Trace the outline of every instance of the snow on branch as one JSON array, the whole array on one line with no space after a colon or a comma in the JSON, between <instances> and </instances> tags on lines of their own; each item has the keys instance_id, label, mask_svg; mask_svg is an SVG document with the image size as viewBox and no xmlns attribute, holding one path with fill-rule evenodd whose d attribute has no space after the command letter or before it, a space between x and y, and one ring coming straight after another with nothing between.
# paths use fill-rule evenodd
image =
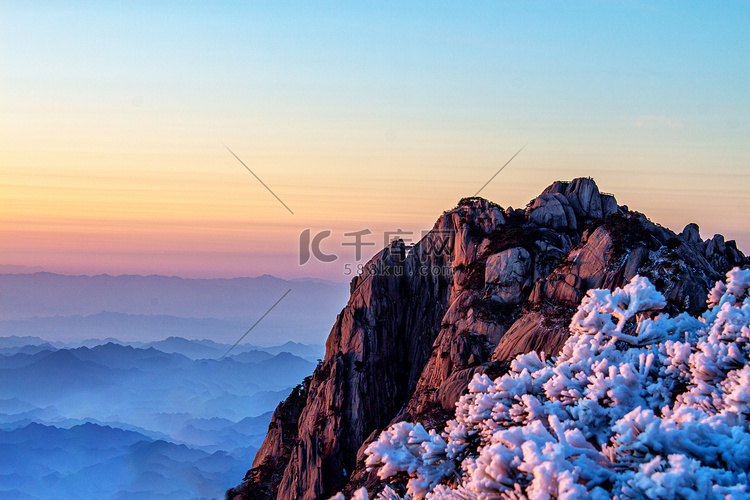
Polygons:
<instances>
[{"instance_id":1,"label":"snow on branch","mask_svg":"<svg viewBox=\"0 0 750 500\"><path fill-rule=\"evenodd\" d=\"M709 310L698 319L685 314L674 317L659 312L667 302L646 278L637 276L620 290L590 290L570 322L570 337L556 359L532 353L517 356L508 373L492 381L487 375L475 375L466 394L457 402L455 418L439 433L416 423L399 422L383 432L366 450L366 463L387 485L375 499L483 500L492 498L509 500L670 498L750 499L750 296L750 270L734 269L708 295ZM359 489L354 498L366 498L367 492Z\"/></svg>"}]
</instances>

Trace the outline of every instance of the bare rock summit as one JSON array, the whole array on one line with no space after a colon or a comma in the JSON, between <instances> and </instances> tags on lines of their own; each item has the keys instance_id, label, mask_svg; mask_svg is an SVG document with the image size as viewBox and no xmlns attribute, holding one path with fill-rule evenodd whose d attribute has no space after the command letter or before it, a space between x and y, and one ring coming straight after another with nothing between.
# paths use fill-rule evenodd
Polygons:
<instances>
[{"instance_id":1,"label":"bare rock summit","mask_svg":"<svg viewBox=\"0 0 750 500\"><path fill-rule=\"evenodd\" d=\"M690 223L679 235L650 221L646 216L618 205L613 195L601 193L592 178L581 178L568 182L554 182L524 210L505 209L482 198L467 198L439 217L431 232L411 248L397 240L373 257L362 274L351 282L351 297L335 321L327 341L325 358L276 410L264 442L242 484L226 492L229 499L324 500L340 490L350 493L365 485L372 494L383 489L378 478L364 467L364 449L382 430L400 420L421 421L426 428L439 428L453 415L454 406L475 373L485 373L494 378L506 372L510 361L518 354L534 350L555 356L569 335L568 326L576 306L589 289L621 287L637 274L647 277L667 299L667 311L697 314L704 310L707 291L732 267L750 265L735 243L719 235L702 241L698 226Z\"/></svg>"}]
</instances>

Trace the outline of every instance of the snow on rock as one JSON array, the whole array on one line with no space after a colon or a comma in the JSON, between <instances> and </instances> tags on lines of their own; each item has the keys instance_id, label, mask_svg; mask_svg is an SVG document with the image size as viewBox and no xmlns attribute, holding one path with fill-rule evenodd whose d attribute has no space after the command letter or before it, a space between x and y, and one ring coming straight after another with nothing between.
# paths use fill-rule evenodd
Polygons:
<instances>
[{"instance_id":1,"label":"snow on rock","mask_svg":"<svg viewBox=\"0 0 750 500\"><path fill-rule=\"evenodd\" d=\"M391 484L377 494L377 499L483 500L488 499L661 499L749 499L750 441L750 270L734 269L708 295L709 310L700 318L660 314L666 300L646 278L636 276L620 290L589 290L570 323L570 337L558 356L552 360L534 352L515 357L508 373L494 380L477 373L456 405L456 415L440 433L409 422L399 422L385 431L366 449L366 465ZM357 491L353 499L366 498L366 492Z\"/></svg>"}]
</instances>

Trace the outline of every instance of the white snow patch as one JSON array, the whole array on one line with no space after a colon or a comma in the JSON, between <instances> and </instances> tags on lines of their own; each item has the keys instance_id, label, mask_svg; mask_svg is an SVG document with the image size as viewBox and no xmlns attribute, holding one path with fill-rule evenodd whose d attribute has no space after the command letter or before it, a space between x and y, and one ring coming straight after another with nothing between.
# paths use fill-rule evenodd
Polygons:
<instances>
[{"instance_id":1,"label":"white snow patch","mask_svg":"<svg viewBox=\"0 0 750 500\"><path fill-rule=\"evenodd\" d=\"M570 323L570 337L556 359L533 353L520 355L512 362L510 372L494 381L485 375L476 375L456 406L456 415L440 433L425 430L420 423L399 422L383 432L366 450L366 465L385 481L394 480L375 497L379 500L418 499L444 500L525 499L531 500L664 498L687 499L749 499L750 441L750 270L732 269L708 294L709 309L700 319L684 314L673 317L658 312L667 302L646 278L637 276L620 290L590 290ZM408 477L405 490L399 490L399 478ZM363 488L353 498L363 500L367 495Z\"/></svg>"}]
</instances>

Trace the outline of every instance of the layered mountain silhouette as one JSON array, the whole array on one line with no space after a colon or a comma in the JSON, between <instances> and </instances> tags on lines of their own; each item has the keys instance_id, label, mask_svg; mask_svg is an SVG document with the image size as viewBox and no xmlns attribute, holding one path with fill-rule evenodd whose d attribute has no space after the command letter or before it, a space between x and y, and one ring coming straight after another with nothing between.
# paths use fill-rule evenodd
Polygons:
<instances>
[{"instance_id":1,"label":"layered mountain silhouette","mask_svg":"<svg viewBox=\"0 0 750 500\"><path fill-rule=\"evenodd\" d=\"M244 344L224 357L230 346L213 342L171 338L135 347L114 341L86 341L84 346L72 346L30 337L1 337L0 342L0 498L170 498L181 499L216 498L242 474L263 440L273 408L315 367L314 362L287 352L287 348L310 355L316 352L315 346L288 343L263 351ZM190 358L204 353L214 358ZM176 352L164 352L156 346Z\"/></svg>"},{"instance_id":2,"label":"layered mountain silhouette","mask_svg":"<svg viewBox=\"0 0 750 500\"><path fill-rule=\"evenodd\" d=\"M650 221L645 215L618 205L613 195L601 193L592 178L579 178L569 182L555 182L524 209L503 208L483 198L464 198L457 207L440 215L431 232L411 249L401 241L395 241L370 260L363 274L352 280L349 302L336 319L327 341L325 357L312 374L276 408L264 441L241 485L227 492L227 498L246 499L310 500L329 497L339 491L349 494L362 486L378 491L378 478L364 467L364 450L387 426L401 421L420 422L428 429L440 428L454 415L455 405L476 373L494 378L507 372L511 360L520 353L535 351L555 356L569 336L568 326L576 307L589 289L621 287L637 275L647 277L667 299L666 312L698 314L706 309L706 293L730 268L750 264L734 243L719 235L703 240L695 223L687 225L679 234Z\"/></svg>"},{"instance_id":3,"label":"layered mountain silhouette","mask_svg":"<svg viewBox=\"0 0 750 500\"><path fill-rule=\"evenodd\" d=\"M45 498L49 499L96 498L138 499L143 498L181 498L186 499L215 498L217 485L226 484L232 473L241 473L241 463L247 456L240 451L229 453L223 451L209 452L162 440L155 439L137 432L89 423L67 428L32 423L23 427L11 430L0 429L0 445L3 449L2 456L14 458L0 463L0 497L5 498Z\"/></svg>"},{"instance_id":4,"label":"layered mountain silhouette","mask_svg":"<svg viewBox=\"0 0 750 500\"><path fill-rule=\"evenodd\" d=\"M262 343L280 344L289 340L318 344L328 331L330 319L346 300L346 284L320 280L285 280L266 275L253 278L215 279L188 279L155 275L147 276L69 276L43 272L32 274L0 274L0 337L30 336L76 343L88 339L114 338L127 342L147 342L156 338L211 339L217 343L232 344L281 296L289 292L276 308L276 313L264 319L262 327L252 332L246 341L253 342L255 334Z\"/></svg>"}]
</instances>

